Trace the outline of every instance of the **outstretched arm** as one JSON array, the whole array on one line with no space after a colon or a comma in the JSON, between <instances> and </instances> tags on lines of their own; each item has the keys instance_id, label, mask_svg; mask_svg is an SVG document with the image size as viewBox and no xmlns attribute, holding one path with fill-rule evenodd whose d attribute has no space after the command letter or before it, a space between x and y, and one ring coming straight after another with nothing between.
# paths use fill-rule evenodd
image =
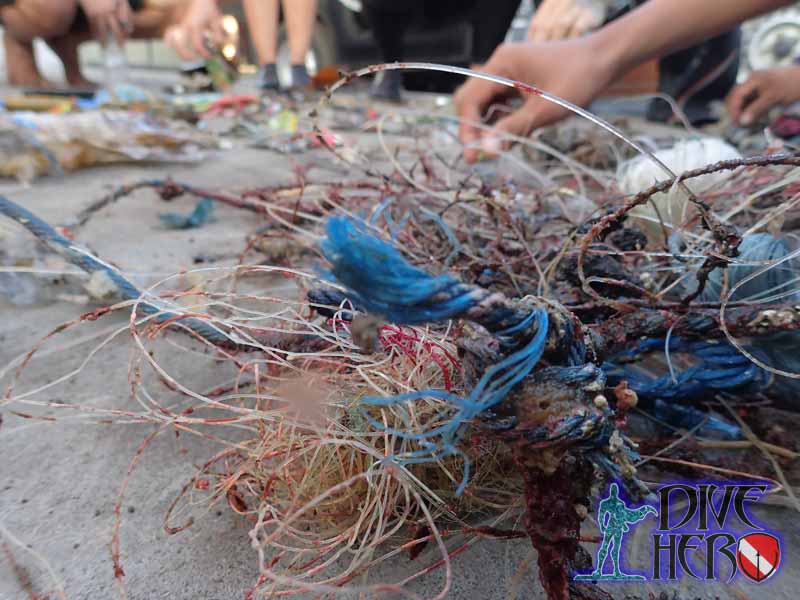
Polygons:
<instances>
[{"instance_id":1,"label":"outstretched arm","mask_svg":"<svg viewBox=\"0 0 800 600\"><path fill-rule=\"evenodd\" d=\"M529 83L584 106L598 96L613 82L631 69L647 61L687 47L706 38L723 32L750 18L790 4L789 0L651 0L632 12L589 35L572 40L539 44L531 42L501 45L484 67L484 71ZM455 100L459 115L464 120L460 134L468 161L475 161L481 152L491 154L500 150L500 142L495 132L481 129L468 121L479 122L488 107L508 94L506 87L472 78L457 92ZM528 135L533 129L553 122L565 116L565 110L533 96L518 110L497 122L494 129L519 136Z\"/></svg>"},{"instance_id":2,"label":"outstretched arm","mask_svg":"<svg viewBox=\"0 0 800 600\"><path fill-rule=\"evenodd\" d=\"M657 516L657 511L653 507L648 505L645 505L633 511L633 515L634 519L632 522L639 522L646 518L650 514Z\"/></svg>"},{"instance_id":3,"label":"outstretched arm","mask_svg":"<svg viewBox=\"0 0 800 600\"><path fill-rule=\"evenodd\" d=\"M659 57L688 47L705 39L727 31L746 20L793 3L786 0L707 0L700 2L694 0L651 0L624 17L608 25L596 34L602 38L602 45L610 54L616 73L620 74L650 59Z\"/></svg>"}]
</instances>

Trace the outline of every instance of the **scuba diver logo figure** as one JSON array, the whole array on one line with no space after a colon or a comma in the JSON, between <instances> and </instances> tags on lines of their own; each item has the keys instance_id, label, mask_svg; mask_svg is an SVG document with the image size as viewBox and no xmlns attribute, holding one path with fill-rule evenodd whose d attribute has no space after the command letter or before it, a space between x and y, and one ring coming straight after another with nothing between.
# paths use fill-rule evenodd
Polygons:
<instances>
[{"instance_id":1,"label":"scuba diver logo figure","mask_svg":"<svg viewBox=\"0 0 800 600\"><path fill-rule=\"evenodd\" d=\"M634 509L628 508L624 501L619 498L619 491L617 483L612 483L609 490L609 495L599 503L597 521L603 537L601 545L598 552L595 570L588 574L577 575L574 579L578 581L617 580L644 580L645 576L637 575L629 575L622 572L620 568L620 556L623 535L630 530L630 525L640 522L651 514L657 516L657 512L652 506L646 505ZM603 574L603 567L610 554L614 574Z\"/></svg>"}]
</instances>

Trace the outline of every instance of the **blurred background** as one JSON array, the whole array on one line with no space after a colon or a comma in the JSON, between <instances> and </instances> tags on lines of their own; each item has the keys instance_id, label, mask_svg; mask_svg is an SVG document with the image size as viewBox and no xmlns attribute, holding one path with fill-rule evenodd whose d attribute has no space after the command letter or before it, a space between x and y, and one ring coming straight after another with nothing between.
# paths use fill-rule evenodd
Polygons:
<instances>
[{"instance_id":1,"label":"blurred background","mask_svg":"<svg viewBox=\"0 0 800 600\"><path fill-rule=\"evenodd\" d=\"M313 74L326 65L352 68L381 62L381 56L369 26L361 0L320 0L312 46L306 58L307 69ZM469 66L474 55L475 27L467 18L461 19L452 13L446 18L428 14L419 15L404 34L408 61L419 60L465 66ZM747 23L743 29L743 46L740 79L750 71L787 63L800 53L800 3L796 6ZM125 50L130 68L147 71L146 75L158 78L159 71L166 75L186 65L159 40L146 41L134 40L126 43ZM241 2L231 2L226 7L225 27L232 40L224 51L229 58L238 57L242 73L255 72L255 52L246 31L246 22ZM452 77L434 73L408 73L405 79L405 88L412 90L450 92L455 83ZM45 77L56 80L63 78L62 65L41 40L36 41L37 60ZM511 40L523 40L534 9L533 0L523 0L505 38ZM90 69L102 67L103 53L98 43L90 42L82 45L80 52L82 64ZM289 61L285 30L281 24L278 59L279 75L283 80L288 79ZM5 71L5 57L0 55L0 63Z\"/></svg>"}]
</instances>

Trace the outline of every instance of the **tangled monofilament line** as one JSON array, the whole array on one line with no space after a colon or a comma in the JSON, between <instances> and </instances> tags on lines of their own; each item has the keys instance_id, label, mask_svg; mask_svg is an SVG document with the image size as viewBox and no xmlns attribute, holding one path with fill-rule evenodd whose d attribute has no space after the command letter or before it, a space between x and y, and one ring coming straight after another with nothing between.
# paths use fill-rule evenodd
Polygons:
<instances>
[{"instance_id":1,"label":"tangled monofilament line","mask_svg":"<svg viewBox=\"0 0 800 600\"><path fill-rule=\"evenodd\" d=\"M458 390L463 384L455 349L446 331L382 325L379 338L384 354L372 356L355 353L348 322L337 317L308 319L308 302L258 295L248 297L264 304L281 302L273 313L236 308L233 294L208 292L201 308L207 314L221 308L229 316L209 321L219 327L246 333L249 327L293 340L289 347L262 347L262 354L235 356L223 350L209 361L230 363L231 381L200 393L171 374L157 343L166 328L152 315L131 321L129 328L119 328L111 335L130 333L136 350L129 368L133 399L141 410L93 410L97 419L156 424L158 432L171 430L212 440L225 448L207 462L189 482L167 517L166 530L176 534L188 525L172 525L185 510L224 501L252 522L251 540L260 557L261 574L253 592L276 595L322 591L342 585L401 551L439 539L467 529L470 515L492 510L486 525L494 527L518 514L519 489L513 489L510 461L496 444L476 441L470 450L479 467L461 499L453 494L463 468L462 459L454 457L430 464L404 466L390 459L392 454L416 451L416 442L374 427L356 405L359 397L377 393L400 393L428 387ZM432 397L421 405L375 408L368 415L388 428L411 430L441 425L445 403ZM225 287L237 269L206 269L208 289ZM59 381L17 395L9 388L5 399L23 405L40 405L33 398ZM317 277L265 267L262 273L294 276L299 283L317 282ZM407 528L411 524L429 533L408 539ZM304 339L312 339L317 349L303 350ZM437 533L437 527L449 521L452 530ZM65 375L75 377L86 365Z\"/></svg>"}]
</instances>

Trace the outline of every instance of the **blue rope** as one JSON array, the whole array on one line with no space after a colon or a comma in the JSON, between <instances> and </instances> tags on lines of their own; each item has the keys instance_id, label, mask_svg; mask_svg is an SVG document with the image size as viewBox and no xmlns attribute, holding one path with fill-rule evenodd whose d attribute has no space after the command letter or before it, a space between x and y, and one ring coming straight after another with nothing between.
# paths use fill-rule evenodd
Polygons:
<instances>
[{"instance_id":1,"label":"blue rope","mask_svg":"<svg viewBox=\"0 0 800 600\"><path fill-rule=\"evenodd\" d=\"M720 391L751 386L758 388L765 386L769 381L767 374L739 352L736 348L725 342L690 341L676 336L670 339L669 351L685 353L698 359L696 363L673 376L669 373L659 376L649 376L634 364L621 364L621 362L635 359L656 349L663 349L666 341L658 339L648 339L635 348L620 354L612 361L607 361L603 366L610 378L617 382L624 378L641 399L666 399L686 402L706 396L710 391Z\"/></svg>"},{"instance_id":2,"label":"blue rope","mask_svg":"<svg viewBox=\"0 0 800 600\"><path fill-rule=\"evenodd\" d=\"M126 279L116 270L101 261L60 234L44 221L23 207L0 195L0 213L16 221L49 247L73 264L88 273L102 272L112 281L122 297L128 300L136 300L142 298L142 292ZM137 305L145 315L156 315L155 320L159 322L180 318L175 324L187 328L215 345L228 345L232 343L226 334L203 320L195 318L181 318L181 313L166 310L150 302L143 300Z\"/></svg>"},{"instance_id":3,"label":"blue rope","mask_svg":"<svg viewBox=\"0 0 800 600\"><path fill-rule=\"evenodd\" d=\"M800 301L800 259L793 258L768 270L744 284L735 291L731 300L736 301L748 300L766 304L770 302L793 303ZM775 237L765 232L744 237L739 247L739 261L762 264L734 264L727 267L728 290L766 265L784 258L790 254L791 249L785 239ZM800 372L800 354L796 351L800 344L800 332L784 332L756 338L751 343L749 351L765 363L785 372ZM794 399L800 392L800 380L776 376L770 382L770 392ZM712 272L704 292L699 298L704 301L718 301L722 294L722 272L718 269Z\"/></svg>"},{"instance_id":4,"label":"blue rope","mask_svg":"<svg viewBox=\"0 0 800 600\"><path fill-rule=\"evenodd\" d=\"M408 431L412 425L406 417L402 428L389 428L362 408L363 416L374 428L417 443L420 449L387 458L405 465L435 461L447 456L458 455L463 459L463 476L455 494L462 494L469 479L470 459L457 447L469 423L480 416L492 418L491 409L503 401L515 386L530 376L543 355L550 326L549 314L544 308L509 300L482 288L464 284L448 274L434 276L409 264L393 246L371 235L364 226L346 218L333 217L327 223L327 237L322 243L322 250L331 265L329 276L348 289L345 295L320 291L309 294L314 301L327 301L338 307L346 297L357 309L378 314L398 324L417 324L459 317L479 323L495 334L507 356L487 370L467 396L463 397L441 390L424 390L388 397L364 397L361 404L378 407L387 407L429 398L446 401L453 409L441 425L419 432ZM577 401L573 410L560 422L522 433L529 442L547 444L566 443L593 456L607 446L614 428L611 410L587 410ZM536 374L569 385L602 389L606 376L597 366L586 363L584 343L575 340L571 322L567 321L562 341L569 345L567 361L570 366L549 368ZM598 463L616 472L613 461L605 460Z\"/></svg>"},{"instance_id":5,"label":"blue rope","mask_svg":"<svg viewBox=\"0 0 800 600\"><path fill-rule=\"evenodd\" d=\"M742 433L739 427L682 404L707 398L715 392L736 390L743 391L750 389L756 391L767 387L771 381L769 374L753 363L735 348L726 342L692 341L676 336L669 340L669 352L680 352L692 356L695 360L693 365L675 374L669 373L659 376L653 376L646 373L638 365L625 361L638 360L642 355L665 349L665 339L646 339L636 347L616 356L613 361L607 361L603 366L612 385L625 380L629 386L652 411L655 417L677 427L692 428L706 421L701 428L701 435L716 432L733 439L742 437Z\"/></svg>"},{"instance_id":6,"label":"blue rope","mask_svg":"<svg viewBox=\"0 0 800 600\"><path fill-rule=\"evenodd\" d=\"M466 399L440 390L419 391L387 398L364 398L365 405L390 406L426 398L445 400L456 409L451 419L435 428L417 433L387 429L394 435L419 442L420 450L394 458L406 464L431 461L456 453L464 458L464 476L457 492L463 491L469 474L469 460L456 446L468 422L500 403L513 387L532 373L542 355L549 325L546 310L510 300L480 287L464 284L448 274L433 276L407 262L395 247L369 234L366 227L346 218L329 218L322 251L332 266L328 275L346 288L345 296L356 309L374 313L398 324L418 324L459 317L482 324L501 341L501 350L510 354L486 372ZM669 339L669 351L690 354L697 362L680 372L653 376L630 363L645 355L665 348L665 339L645 339L635 347L615 357L601 366L611 386L623 380L663 419L683 428L703 423L704 431L713 431L729 437L741 437L739 428L684 404L718 391L760 390L771 384L771 377L727 342L695 341L676 337ZM585 411L567 416L555 426L524 432L530 442L557 443L560 439L586 451L601 464L613 469L613 462L601 455L614 426L609 414ZM572 323L567 319L558 339L567 351L567 367L553 367L536 373L567 384L592 365L586 364L586 348L572 330ZM777 268L742 287L742 296L763 298L775 290L796 290L794 270ZM742 259L754 262L779 259L788 253L788 247L770 236L758 236L744 238ZM762 266L729 266L730 286ZM722 290L722 281L713 277L702 298L707 301ZM753 351L770 354L764 339L756 341ZM384 429L382 423L365 414L375 428Z\"/></svg>"},{"instance_id":7,"label":"blue rope","mask_svg":"<svg viewBox=\"0 0 800 600\"><path fill-rule=\"evenodd\" d=\"M607 406L603 408L595 406L587 411L587 406L576 403L573 412L554 424L548 423L534 429L527 430L524 434L526 440L535 444L540 443L547 445L560 442L568 442L572 447L591 451L606 447L615 428L612 421L613 411ZM548 367L540 370L532 375L534 386L538 383L557 381L561 388L589 388L596 391L604 389L606 385L606 376L603 370L591 363L565 367Z\"/></svg>"},{"instance_id":8,"label":"blue rope","mask_svg":"<svg viewBox=\"0 0 800 600\"><path fill-rule=\"evenodd\" d=\"M381 315L392 322L400 324L419 324L439 321L458 316L476 304L477 297L475 288L466 285L449 275L432 276L420 269L409 264L393 246L368 234L363 226L348 218L332 217L327 222L327 237L322 243L322 251L331 264L330 275L348 288L350 298L368 312Z\"/></svg>"},{"instance_id":9,"label":"blue rope","mask_svg":"<svg viewBox=\"0 0 800 600\"><path fill-rule=\"evenodd\" d=\"M163 213L158 216L167 229L181 230L197 228L201 226L213 218L214 204L212 199L206 197L199 200L196 205L193 211L187 215L173 212Z\"/></svg>"},{"instance_id":10,"label":"blue rope","mask_svg":"<svg viewBox=\"0 0 800 600\"><path fill-rule=\"evenodd\" d=\"M469 319L487 328L490 332L501 334L501 340L513 347L515 342L526 342L535 332L531 326L513 330L513 336L507 331L530 316L531 306L523 303L513 302L499 295L494 296L487 290L478 286L465 284L448 274L433 276L423 270L408 263L399 251L392 245L371 235L364 225L345 217L331 217L327 223L327 236L321 244L322 252L331 265L327 275L347 288L347 297L354 305L367 312L381 316L393 323L411 325L435 322L458 317Z\"/></svg>"},{"instance_id":11,"label":"blue rope","mask_svg":"<svg viewBox=\"0 0 800 600\"><path fill-rule=\"evenodd\" d=\"M797 392L797 381L784 378L773 378L727 342L691 341L676 337L670 339L667 351L684 353L695 359L692 366L674 375L651 376L631 362L646 354L664 350L666 341L662 337L642 340L637 346L618 355L603 365L612 382L626 381L641 399L647 402L654 416L677 427L692 428L704 422L701 431L715 432L734 438L743 436L740 428L683 404L706 398L718 391L758 391L774 385ZM786 257L791 251L785 240L764 233L745 236L740 245L738 262L712 272L698 300L705 302L721 302L727 285L728 291L768 264ZM784 302L796 302L800 297L798 290L798 260L791 260L772 268L741 285L730 300L739 301L768 302L779 298ZM748 350L766 363L787 371L800 371L800 357L796 350L800 340L797 333L791 332L755 338Z\"/></svg>"}]
</instances>

